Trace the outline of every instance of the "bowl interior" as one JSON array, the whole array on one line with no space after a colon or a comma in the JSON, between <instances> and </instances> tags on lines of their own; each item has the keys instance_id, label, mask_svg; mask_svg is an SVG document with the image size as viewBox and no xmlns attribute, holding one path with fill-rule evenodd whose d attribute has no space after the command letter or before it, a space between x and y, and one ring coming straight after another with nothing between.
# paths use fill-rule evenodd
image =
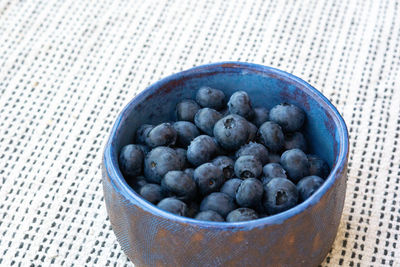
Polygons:
<instances>
[{"instance_id":1,"label":"bowl interior","mask_svg":"<svg viewBox=\"0 0 400 267\"><path fill-rule=\"evenodd\" d=\"M140 94L125 108L116 124L118 128L111 140L114 147L113 153L118 153L122 146L133 142L136 129L144 123L151 124L175 120L175 107L178 102L186 98L194 99L197 90L202 86L208 86L219 89L225 92L228 99L235 91L244 90L249 94L254 107L264 107L271 109L274 105L284 102L295 104L305 110L307 117L305 127L306 138L312 153L316 154L324 159L332 169L337 159L340 146L340 139L343 134L337 112L329 102L318 92L305 82L289 74L275 69L252 64L238 63L227 63L199 67L173 75L154 84Z\"/></svg>"}]
</instances>

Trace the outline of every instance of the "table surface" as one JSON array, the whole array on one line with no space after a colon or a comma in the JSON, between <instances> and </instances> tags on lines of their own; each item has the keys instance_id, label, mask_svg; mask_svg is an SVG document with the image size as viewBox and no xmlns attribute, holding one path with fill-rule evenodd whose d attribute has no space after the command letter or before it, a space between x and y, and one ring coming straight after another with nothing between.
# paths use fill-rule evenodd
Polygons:
<instances>
[{"instance_id":1,"label":"table surface","mask_svg":"<svg viewBox=\"0 0 400 267\"><path fill-rule=\"evenodd\" d=\"M125 104L147 86L163 77L200 64L230 60L247 61L279 68L301 77L323 92L339 110L348 125L350 137L350 151L347 195L341 224L333 248L321 266L400 266L400 72L400 22L399 1L339 1L335 0L313 1L120 1L116 0L78 1L0 1L0 266L30 266L56 266L131 265L117 243L106 214L102 191L100 167L103 147L114 120Z\"/></svg>"}]
</instances>

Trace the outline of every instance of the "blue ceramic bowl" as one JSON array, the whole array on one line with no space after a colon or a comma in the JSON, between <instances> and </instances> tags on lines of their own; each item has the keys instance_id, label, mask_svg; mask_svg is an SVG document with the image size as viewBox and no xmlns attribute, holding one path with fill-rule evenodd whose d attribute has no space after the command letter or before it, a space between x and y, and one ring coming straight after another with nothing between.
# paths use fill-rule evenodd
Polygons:
<instances>
[{"instance_id":1,"label":"blue ceramic bowl","mask_svg":"<svg viewBox=\"0 0 400 267\"><path fill-rule=\"evenodd\" d=\"M116 120L105 148L103 162L103 185L106 205L112 227L123 250L132 262L139 266L314 266L321 262L329 251L335 238L342 213L346 189L346 174L348 154L348 136L345 123L335 107L319 92L304 81L288 73L272 68L253 64L237 62L223 62L196 67L170 76L150 86L131 101L123 110ZM271 216L247 222L229 223L199 221L174 215L159 209L143 199L130 187L120 172L117 159L121 147L131 142L136 128L142 124L150 122L154 124L173 119L175 106L181 99L194 97L197 89L203 84L223 90L227 96L238 90L244 90L248 92L255 106L265 106L269 108L281 102L295 103L307 112L307 120L305 126L308 141L314 153L325 159L331 167L331 173L319 190L304 202L287 211Z\"/></svg>"}]
</instances>

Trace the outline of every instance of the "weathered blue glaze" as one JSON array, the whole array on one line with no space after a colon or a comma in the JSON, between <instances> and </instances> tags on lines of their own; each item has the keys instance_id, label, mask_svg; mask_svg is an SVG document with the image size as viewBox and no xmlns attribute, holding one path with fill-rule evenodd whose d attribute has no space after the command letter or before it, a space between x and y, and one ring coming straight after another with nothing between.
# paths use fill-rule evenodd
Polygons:
<instances>
[{"instance_id":1,"label":"weathered blue glaze","mask_svg":"<svg viewBox=\"0 0 400 267\"><path fill-rule=\"evenodd\" d=\"M138 266L307 266L316 266L322 261L330 249L335 238L340 220L346 192L346 173L348 153L348 136L345 123L336 109L322 94L302 80L288 73L272 68L253 64L237 62L225 62L201 66L170 76L150 86L130 102L117 118L105 148L103 162L103 183L106 206L113 229L124 252ZM197 89L203 84L223 90L228 96L237 90L244 90L248 92L255 106L263 106L270 108L274 105L284 101L294 103L304 109L307 113L306 132L313 151L325 159L331 167L332 171L322 187L306 201L287 211L276 215L252 221L235 223L206 222L178 216L163 211L141 198L127 183L120 172L117 161L119 152L122 146L132 141L136 127L144 123L155 123L172 119L174 115L174 107L182 98L193 98Z\"/></svg>"}]
</instances>

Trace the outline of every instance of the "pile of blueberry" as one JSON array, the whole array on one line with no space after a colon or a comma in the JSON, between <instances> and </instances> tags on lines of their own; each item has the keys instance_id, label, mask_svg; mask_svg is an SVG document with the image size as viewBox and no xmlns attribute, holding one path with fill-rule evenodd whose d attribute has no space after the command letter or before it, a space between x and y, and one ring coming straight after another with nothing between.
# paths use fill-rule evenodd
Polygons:
<instances>
[{"instance_id":1,"label":"pile of blueberry","mask_svg":"<svg viewBox=\"0 0 400 267\"><path fill-rule=\"evenodd\" d=\"M226 97L222 91L208 87L202 87L197 92L195 100L184 100L176 105L176 122L168 122L157 125L144 124L136 132L135 143L124 146L120 153L119 160L120 168L125 178L142 197L162 209L175 214L201 220L234 222L251 220L271 215L287 210L306 199L318 189L330 172L327 163L316 155L309 154L306 140L301 131L306 117L304 111L295 105L284 103L274 106L271 110L261 107L253 108L248 94L243 91L236 91L229 99L226 106Z\"/></svg>"}]
</instances>

